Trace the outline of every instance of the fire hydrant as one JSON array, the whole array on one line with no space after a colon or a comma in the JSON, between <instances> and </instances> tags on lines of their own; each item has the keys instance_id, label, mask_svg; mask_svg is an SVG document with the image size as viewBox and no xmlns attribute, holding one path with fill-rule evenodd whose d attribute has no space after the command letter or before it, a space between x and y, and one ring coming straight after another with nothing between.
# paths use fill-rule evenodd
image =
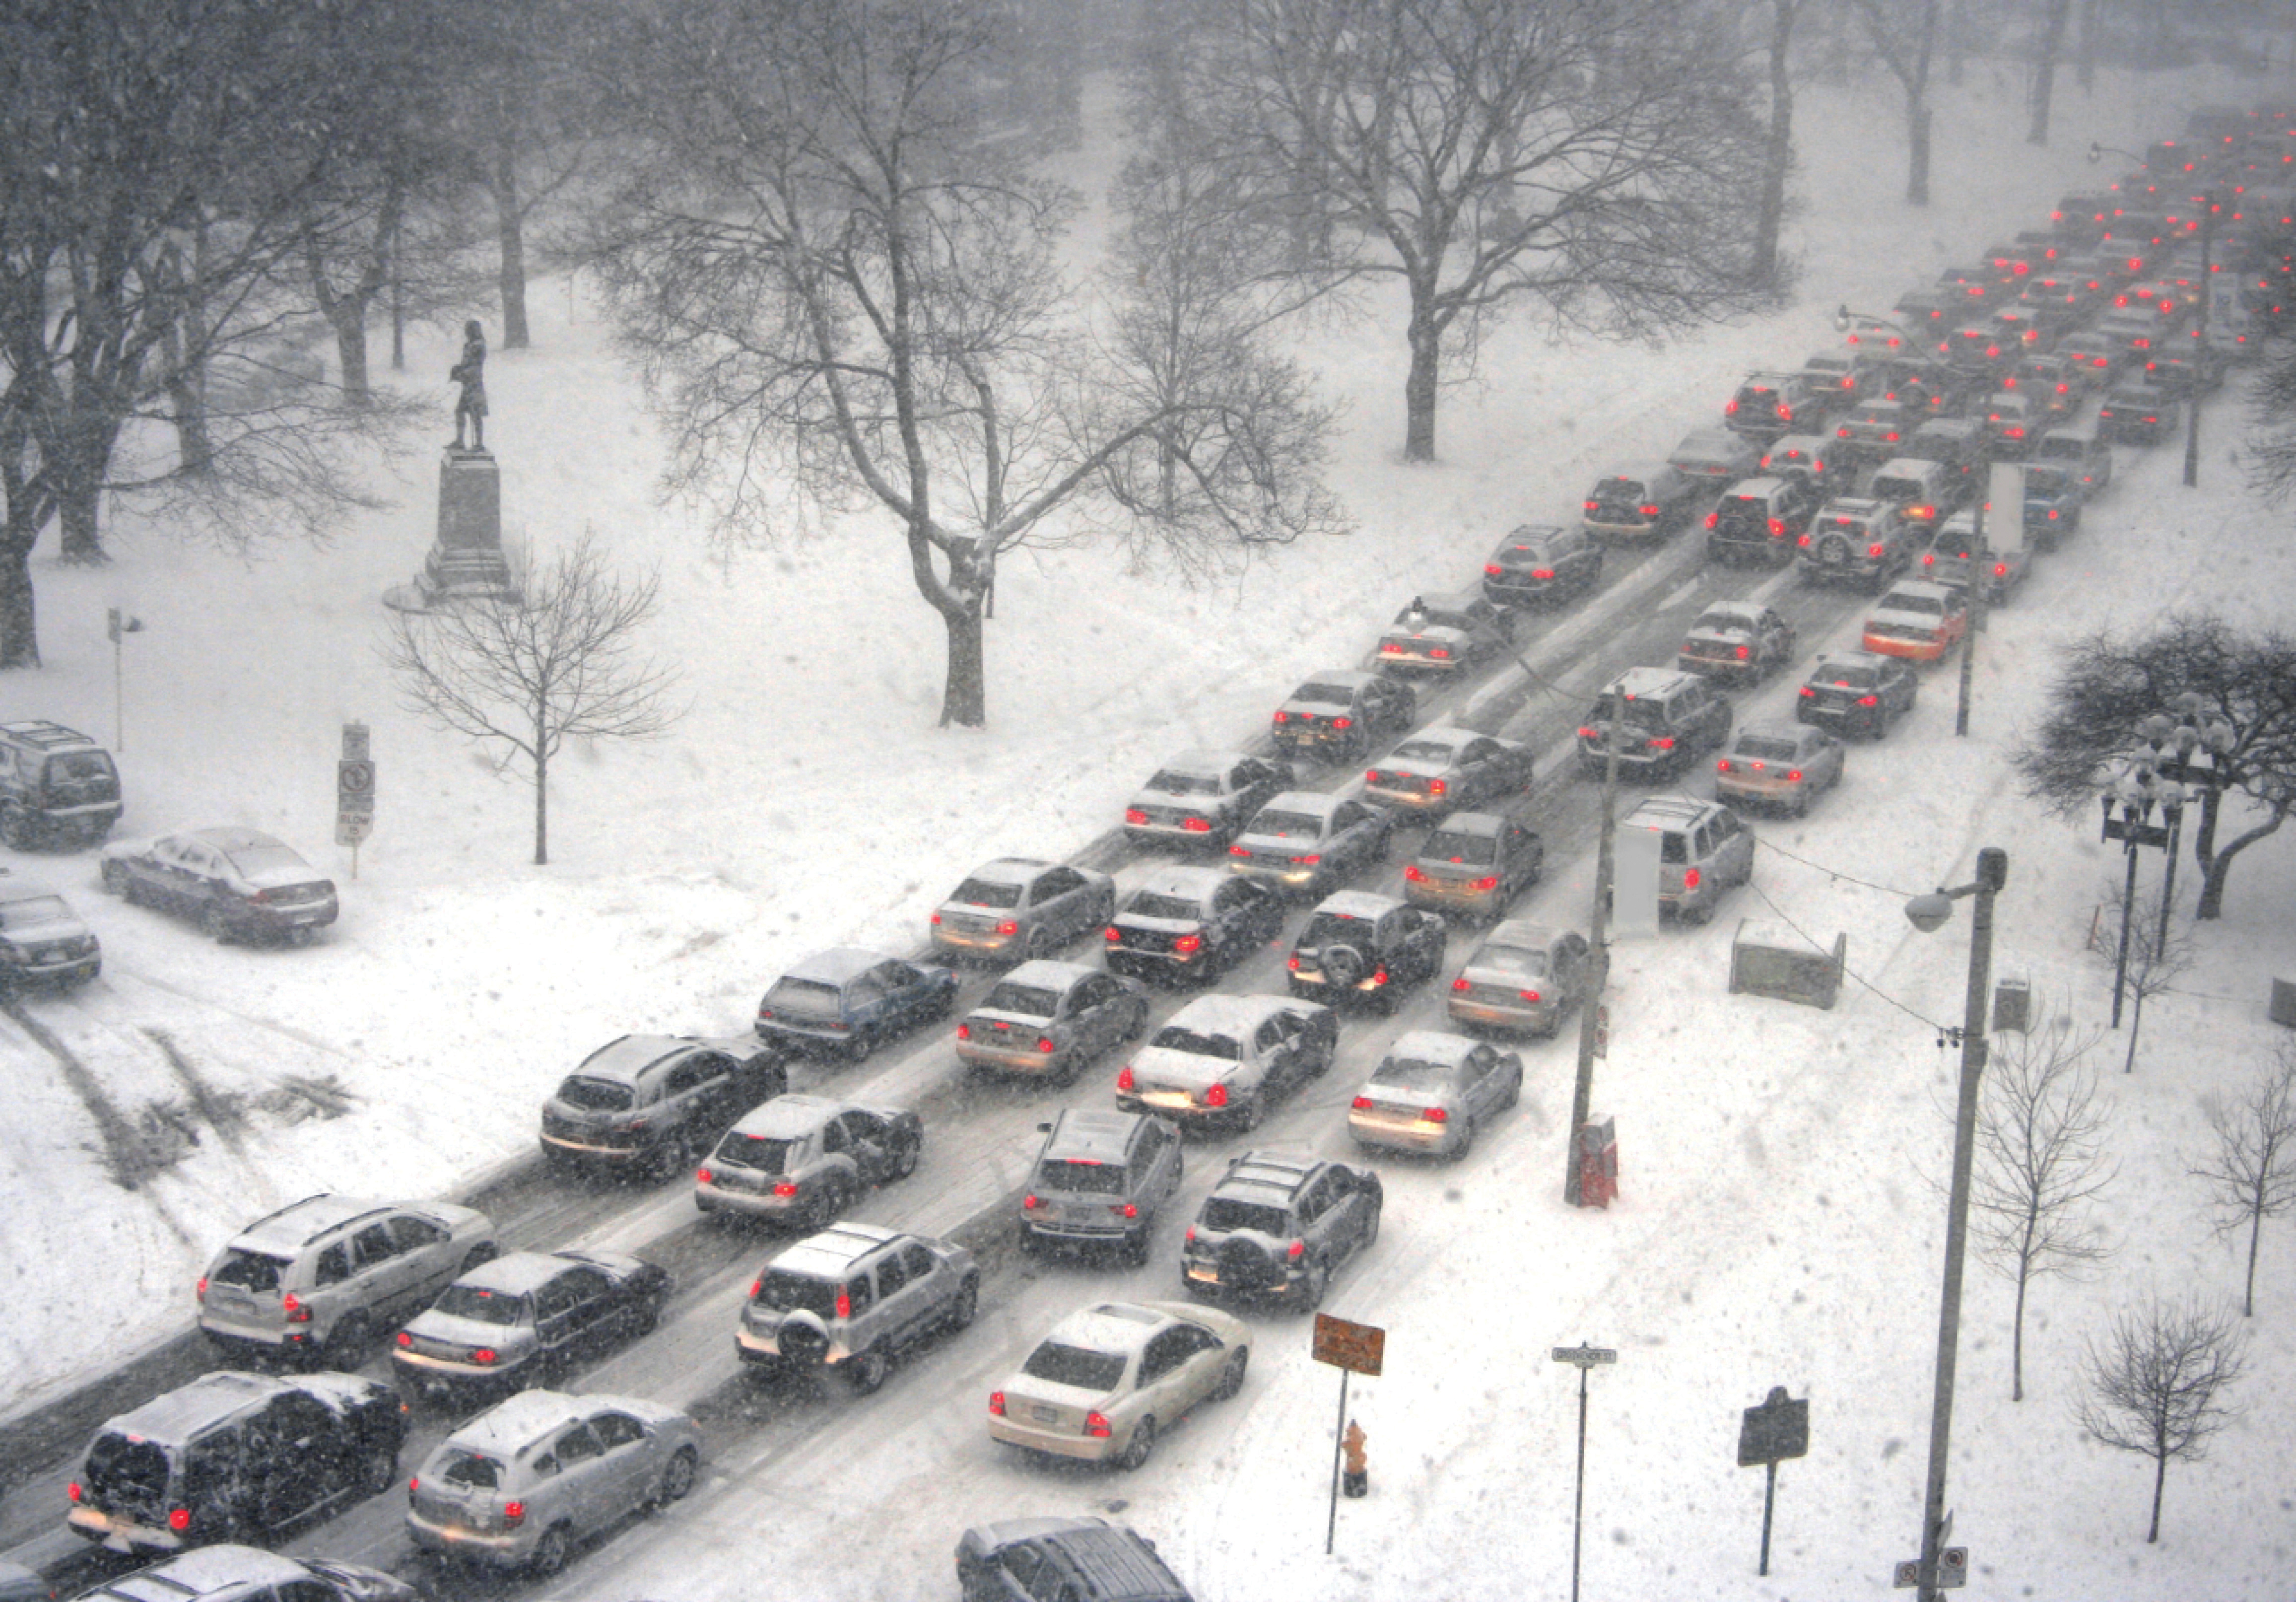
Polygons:
<instances>
[{"instance_id":1,"label":"fire hydrant","mask_svg":"<svg viewBox=\"0 0 2296 1602\"><path fill-rule=\"evenodd\" d=\"M1342 1440L1343 1461L1342 1492L1352 1499L1366 1496L1368 1480L1365 1445L1367 1436L1357 1422L1351 1420Z\"/></svg>"}]
</instances>

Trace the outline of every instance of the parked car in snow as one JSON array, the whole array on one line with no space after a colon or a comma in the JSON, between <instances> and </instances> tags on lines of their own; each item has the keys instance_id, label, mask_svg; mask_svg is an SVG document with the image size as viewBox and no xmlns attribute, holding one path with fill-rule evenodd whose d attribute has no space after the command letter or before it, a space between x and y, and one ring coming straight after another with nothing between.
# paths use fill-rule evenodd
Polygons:
<instances>
[{"instance_id":1,"label":"parked car in snow","mask_svg":"<svg viewBox=\"0 0 2296 1602\"><path fill-rule=\"evenodd\" d=\"M0 724L0 842L20 851L57 840L81 845L102 841L122 812L120 781L111 754L91 737L51 721L37 719Z\"/></svg>"},{"instance_id":2,"label":"parked car in snow","mask_svg":"<svg viewBox=\"0 0 2296 1602\"><path fill-rule=\"evenodd\" d=\"M101 972L102 957L99 939L60 894L0 869L0 996L30 986L68 987L93 981Z\"/></svg>"},{"instance_id":3,"label":"parked car in snow","mask_svg":"<svg viewBox=\"0 0 2296 1602\"><path fill-rule=\"evenodd\" d=\"M104 849L101 870L102 883L110 893L191 919L217 942L236 939L308 941L318 929L337 921L337 888L291 849L268 834L250 829L229 826L191 830L144 842L116 842Z\"/></svg>"}]
</instances>

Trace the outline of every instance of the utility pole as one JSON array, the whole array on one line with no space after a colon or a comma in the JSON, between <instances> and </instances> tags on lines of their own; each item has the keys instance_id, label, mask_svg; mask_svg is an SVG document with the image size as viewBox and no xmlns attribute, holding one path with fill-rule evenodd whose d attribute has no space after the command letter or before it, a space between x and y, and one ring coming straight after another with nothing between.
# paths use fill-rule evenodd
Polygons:
<instances>
[{"instance_id":1,"label":"utility pole","mask_svg":"<svg viewBox=\"0 0 2296 1602\"><path fill-rule=\"evenodd\" d=\"M1624 691L1614 684L1609 698L1609 719L1604 738L1604 759L1596 881L1590 922L1593 974L1588 993L1581 1001L1581 1017L1572 1111L1567 1142L1565 1201L1574 1206L1583 1205L1581 1136L1590 1119L1593 1072L1610 967L1609 923L1615 865L1616 801L1619 746L1624 726Z\"/></svg>"},{"instance_id":2,"label":"utility pole","mask_svg":"<svg viewBox=\"0 0 2296 1602\"><path fill-rule=\"evenodd\" d=\"M1989 588L1991 555L1988 547L1987 513L1990 501L1992 464L1988 463L1988 481L1979 498L1974 519L1974 539L1968 571L1970 585L1968 598L1969 617L1964 636L1959 670L1956 732L1957 736L1967 735L1973 690L1974 658L1978 636L1984 625L1986 591ZM2018 509L2021 523L2022 513L2021 503Z\"/></svg>"}]
</instances>

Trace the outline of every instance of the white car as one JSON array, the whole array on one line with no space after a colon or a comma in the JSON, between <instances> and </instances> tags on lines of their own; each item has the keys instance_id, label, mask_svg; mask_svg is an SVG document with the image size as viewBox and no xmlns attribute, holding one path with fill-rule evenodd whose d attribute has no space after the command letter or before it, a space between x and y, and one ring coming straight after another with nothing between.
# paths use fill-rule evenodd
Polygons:
<instances>
[{"instance_id":1,"label":"white car","mask_svg":"<svg viewBox=\"0 0 2296 1602\"><path fill-rule=\"evenodd\" d=\"M1078 1311L1058 1324L989 1399L989 1433L993 1440L1034 1451L1135 1469L1147 1461L1160 1429L1168 1428L1202 1400L1226 1400L1241 1391L1249 1364L1250 1331L1242 1321L1222 1312L1185 1304L1108 1302Z\"/></svg>"}]
</instances>

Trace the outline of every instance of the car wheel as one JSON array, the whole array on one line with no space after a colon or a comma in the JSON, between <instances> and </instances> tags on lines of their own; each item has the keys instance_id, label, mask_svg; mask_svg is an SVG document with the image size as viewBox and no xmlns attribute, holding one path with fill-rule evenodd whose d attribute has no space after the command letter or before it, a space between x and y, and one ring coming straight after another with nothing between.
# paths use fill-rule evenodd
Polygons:
<instances>
[{"instance_id":1,"label":"car wheel","mask_svg":"<svg viewBox=\"0 0 2296 1602\"><path fill-rule=\"evenodd\" d=\"M666 1287L660 1294L650 1296L636 1305L630 1327L634 1338L640 1338L653 1332L658 1327L663 1303L668 1294Z\"/></svg>"},{"instance_id":2,"label":"car wheel","mask_svg":"<svg viewBox=\"0 0 2296 1602\"><path fill-rule=\"evenodd\" d=\"M915 1171L921 1154L921 1143L904 1141L896 1148L890 1177L894 1180L905 1179Z\"/></svg>"},{"instance_id":3,"label":"car wheel","mask_svg":"<svg viewBox=\"0 0 2296 1602\"><path fill-rule=\"evenodd\" d=\"M951 1331L961 1331L970 1327L977 1316L979 1298L979 1279L968 1275L947 1310L946 1326ZM1023 1229L1022 1239L1026 1242L1030 1233Z\"/></svg>"},{"instance_id":4,"label":"car wheel","mask_svg":"<svg viewBox=\"0 0 2296 1602\"><path fill-rule=\"evenodd\" d=\"M1054 942L1050 932L1042 926L1031 927L1024 941L1023 949L1023 960L1037 960L1049 957L1054 948Z\"/></svg>"},{"instance_id":5,"label":"car wheel","mask_svg":"<svg viewBox=\"0 0 2296 1602\"><path fill-rule=\"evenodd\" d=\"M857 1065L867 1062L874 1053L877 1043L874 1031L865 1025L857 1026L847 1047L846 1059L849 1064Z\"/></svg>"},{"instance_id":6,"label":"car wheel","mask_svg":"<svg viewBox=\"0 0 2296 1602\"><path fill-rule=\"evenodd\" d=\"M393 1446L377 1445L371 1448L361 1460L360 1485L364 1492L370 1497L381 1494L390 1490L398 1482L399 1463L398 1450Z\"/></svg>"},{"instance_id":7,"label":"car wheel","mask_svg":"<svg viewBox=\"0 0 2296 1602\"><path fill-rule=\"evenodd\" d=\"M1244 1105L1237 1119L1245 1132L1258 1130L1264 1119L1267 1108L1267 1098L1264 1090L1251 1096Z\"/></svg>"},{"instance_id":8,"label":"car wheel","mask_svg":"<svg viewBox=\"0 0 2296 1602\"><path fill-rule=\"evenodd\" d=\"M881 1388L890 1372L891 1360L882 1345L876 1345L849 1359L847 1365L847 1377L856 1394L870 1394Z\"/></svg>"},{"instance_id":9,"label":"car wheel","mask_svg":"<svg viewBox=\"0 0 2296 1602\"><path fill-rule=\"evenodd\" d=\"M657 1183L666 1182L692 1169L695 1160L690 1136L682 1131L660 1143L647 1168L648 1176Z\"/></svg>"},{"instance_id":10,"label":"car wheel","mask_svg":"<svg viewBox=\"0 0 2296 1602\"><path fill-rule=\"evenodd\" d=\"M1701 904L1693 904L1682 908L1679 913L1679 920L1686 925L1702 926L1711 921L1715 909L1711 901Z\"/></svg>"},{"instance_id":11,"label":"car wheel","mask_svg":"<svg viewBox=\"0 0 2296 1602\"><path fill-rule=\"evenodd\" d=\"M1149 1006L1144 998L1137 1000L1128 1025L1121 1032L1121 1039L1128 1042L1137 1041L1144 1033L1149 1015Z\"/></svg>"},{"instance_id":12,"label":"car wheel","mask_svg":"<svg viewBox=\"0 0 2296 1602\"><path fill-rule=\"evenodd\" d=\"M1382 1227L1383 1213L1383 1198L1374 1202L1371 1209L1369 1220L1358 1245L1358 1249L1366 1249L1377 1243Z\"/></svg>"},{"instance_id":13,"label":"car wheel","mask_svg":"<svg viewBox=\"0 0 2296 1602\"><path fill-rule=\"evenodd\" d=\"M16 850L29 850L34 843L35 833L31 819L20 806L12 803L0 809L0 842Z\"/></svg>"},{"instance_id":14,"label":"car wheel","mask_svg":"<svg viewBox=\"0 0 2296 1602\"><path fill-rule=\"evenodd\" d=\"M1456 1162L1463 1160L1469 1154L1474 1141L1476 1131L1475 1121L1471 1114L1463 1114L1457 1121L1457 1143L1447 1154L1449 1160Z\"/></svg>"},{"instance_id":15,"label":"car wheel","mask_svg":"<svg viewBox=\"0 0 2296 1602\"><path fill-rule=\"evenodd\" d=\"M231 937L230 924L220 908L210 906L202 910L200 920L200 925L203 932L218 944L227 942Z\"/></svg>"},{"instance_id":16,"label":"car wheel","mask_svg":"<svg viewBox=\"0 0 2296 1602\"><path fill-rule=\"evenodd\" d=\"M1232 1399L1241 1392L1247 1376L1250 1353L1249 1346L1238 1346L1223 1367L1220 1378L1213 1393L1214 1400L1224 1401Z\"/></svg>"},{"instance_id":17,"label":"car wheel","mask_svg":"<svg viewBox=\"0 0 2296 1602\"><path fill-rule=\"evenodd\" d=\"M529 1562L529 1571L537 1577L552 1577L562 1571L568 1560L570 1543L565 1526L556 1525L545 1531L539 1539Z\"/></svg>"},{"instance_id":18,"label":"car wheel","mask_svg":"<svg viewBox=\"0 0 2296 1602\"><path fill-rule=\"evenodd\" d=\"M1146 1227L1125 1236L1121 1250L1122 1260L1128 1265L1136 1268L1144 1266L1149 1259L1152 1243L1151 1232Z\"/></svg>"},{"instance_id":19,"label":"car wheel","mask_svg":"<svg viewBox=\"0 0 2296 1602\"><path fill-rule=\"evenodd\" d=\"M698 1472L698 1458L693 1448L680 1448L666 1466L654 1494L654 1505L660 1506L683 1499L693 1489Z\"/></svg>"},{"instance_id":20,"label":"car wheel","mask_svg":"<svg viewBox=\"0 0 2296 1602\"><path fill-rule=\"evenodd\" d=\"M340 1319L320 1348L319 1356L322 1367L348 1374L356 1369L372 1342L372 1336L365 1315L353 1311Z\"/></svg>"},{"instance_id":21,"label":"car wheel","mask_svg":"<svg viewBox=\"0 0 2296 1602\"><path fill-rule=\"evenodd\" d=\"M1519 1069L1510 1082L1501 1105L1503 1108L1512 1109L1519 1104L1523 1077ZM1557 1031L1560 1026L1558 1019Z\"/></svg>"},{"instance_id":22,"label":"car wheel","mask_svg":"<svg viewBox=\"0 0 2296 1602\"><path fill-rule=\"evenodd\" d=\"M1156 1437L1156 1423L1153 1415L1146 1415L1140 1420L1122 1451L1115 1459L1116 1466L1127 1471L1137 1470L1146 1463L1152 1452Z\"/></svg>"},{"instance_id":23,"label":"car wheel","mask_svg":"<svg viewBox=\"0 0 2296 1602\"><path fill-rule=\"evenodd\" d=\"M1328 1268L1319 1260L1308 1266L1300 1285L1300 1304L1304 1310L1312 1310L1320 1306L1328 1286Z\"/></svg>"},{"instance_id":24,"label":"car wheel","mask_svg":"<svg viewBox=\"0 0 2296 1602\"><path fill-rule=\"evenodd\" d=\"M131 901L135 900L132 879L126 864L114 860L106 860L102 864L101 877L102 887L107 892Z\"/></svg>"}]
</instances>

